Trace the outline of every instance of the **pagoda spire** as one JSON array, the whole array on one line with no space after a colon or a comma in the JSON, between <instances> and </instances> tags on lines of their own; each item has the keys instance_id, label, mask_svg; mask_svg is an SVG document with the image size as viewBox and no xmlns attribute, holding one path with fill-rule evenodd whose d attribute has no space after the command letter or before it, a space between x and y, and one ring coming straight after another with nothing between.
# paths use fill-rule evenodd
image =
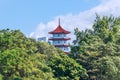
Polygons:
<instances>
[{"instance_id":1,"label":"pagoda spire","mask_svg":"<svg viewBox=\"0 0 120 80\"><path fill-rule=\"evenodd\" d=\"M59 17L58 23L60 26L60 19Z\"/></svg>"}]
</instances>

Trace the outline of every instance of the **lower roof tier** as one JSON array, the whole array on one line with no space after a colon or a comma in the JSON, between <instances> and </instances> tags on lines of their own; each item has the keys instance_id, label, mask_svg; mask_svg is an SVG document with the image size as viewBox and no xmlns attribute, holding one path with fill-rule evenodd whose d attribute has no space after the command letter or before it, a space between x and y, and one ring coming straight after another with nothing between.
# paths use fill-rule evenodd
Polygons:
<instances>
[{"instance_id":1,"label":"lower roof tier","mask_svg":"<svg viewBox=\"0 0 120 80\"><path fill-rule=\"evenodd\" d=\"M49 38L49 40L70 40L72 38Z\"/></svg>"},{"instance_id":2,"label":"lower roof tier","mask_svg":"<svg viewBox=\"0 0 120 80\"><path fill-rule=\"evenodd\" d=\"M69 47L69 45L65 45L64 44L60 45L55 45L55 47Z\"/></svg>"}]
</instances>

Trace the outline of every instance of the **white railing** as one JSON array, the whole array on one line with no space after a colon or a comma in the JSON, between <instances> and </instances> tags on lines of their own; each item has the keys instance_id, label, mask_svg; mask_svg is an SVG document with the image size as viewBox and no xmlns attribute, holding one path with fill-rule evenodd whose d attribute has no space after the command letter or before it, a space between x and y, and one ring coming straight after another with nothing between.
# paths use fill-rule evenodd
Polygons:
<instances>
[{"instance_id":1,"label":"white railing","mask_svg":"<svg viewBox=\"0 0 120 80\"><path fill-rule=\"evenodd\" d=\"M69 44L65 41L53 41L53 44L56 45L67 45Z\"/></svg>"}]
</instances>

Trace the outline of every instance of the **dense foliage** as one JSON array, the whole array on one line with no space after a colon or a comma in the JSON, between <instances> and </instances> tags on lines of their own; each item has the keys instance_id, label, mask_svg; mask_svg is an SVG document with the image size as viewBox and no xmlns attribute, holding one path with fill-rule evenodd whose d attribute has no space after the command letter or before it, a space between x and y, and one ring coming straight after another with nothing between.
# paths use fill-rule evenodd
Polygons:
<instances>
[{"instance_id":1,"label":"dense foliage","mask_svg":"<svg viewBox=\"0 0 120 80\"><path fill-rule=\"evenodd\" d=\"M7 29L3 30L0 30L0 80L58 80L65 79L63 80L69 79L78 80L88 76L87 75L86 70L79 64L76 61L69 57L60 50L55 48L55 47L46 43L36 41L36 40L28 38L21 32L18 30L12 30Z\"/></svg>"},{"instance_id":2,"label":"dense foliage","mask_svg":"<svg viewBox=\"0 0 120 80\"><path fill-rule=\"evenodd\" d=\"M88 77L89 75L88 80L120 80L120 17L114 18L116 17L110 16L105 16L101 17L97 15L96 14L96 18L93 25L93 29L91 30L86 29L85 31L79 31L79 30L77 27L75 30L76 40L72 41L74 42L74 46L71 47L72 50L71 51L72 55L71 53L69 56L74 59L80 64L82 64L82 65L87 71Z\"/></svg>"}]
</instances>

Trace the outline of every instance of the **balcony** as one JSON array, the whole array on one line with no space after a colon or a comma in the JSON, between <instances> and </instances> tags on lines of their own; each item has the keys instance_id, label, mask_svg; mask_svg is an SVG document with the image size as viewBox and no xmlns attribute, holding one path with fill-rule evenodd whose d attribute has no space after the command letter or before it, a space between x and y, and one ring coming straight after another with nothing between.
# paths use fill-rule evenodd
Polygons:
<instances>
[{"instance_id":1,"label":"balcony","mask_svg":"<svg viewBox=\"0 0 120 80\"><path fill-rule=\"evenodd\" d=\"M61 37L55 38L57 37L52 37L48 39L51 40L70 40L72 38L63 37L59 38Z\"/></svg>"}]
</instances>

